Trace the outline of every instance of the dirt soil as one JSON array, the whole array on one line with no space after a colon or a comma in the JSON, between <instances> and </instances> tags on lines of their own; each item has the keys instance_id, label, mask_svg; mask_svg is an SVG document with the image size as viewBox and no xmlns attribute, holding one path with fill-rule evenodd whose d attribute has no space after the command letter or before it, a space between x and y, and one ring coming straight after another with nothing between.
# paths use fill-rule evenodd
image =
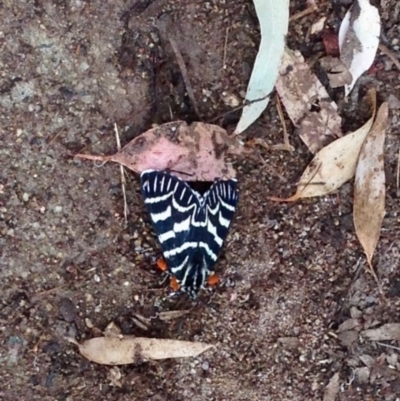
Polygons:
<instances>
[{"instance_id":1,"label":"dirt soil","mask_svg":"<svg viewBox=\"0 0 400 401\"><path fill-rule=\"evenodd\" d=\"M259 156L236 161L241 201L217 268L222 281L216 289L201 292L202 302L193 302L183 295L162 304L163 310L190 310L186 316L166 321L157 317L155 304L170 291L154 264L160 252L141 198L138 177L130 172L127 188L130 223L125 227L119 167L114 164L98 165L71 157L74 153L111 154L116 150L114 122L120 127L123 145L153 125L175 120L214 122L232 131L241 113L232 109L242 102L260 38L256 16L251 0L211 0L17 1L7 0L0 3L0 163L0 271L1 285L0 400L141 400L163 401L322 400L328 382L338 373L339 389L336 400L400 400L399 342L372 342L360 336L360 330L400 321L399 230L400 220L399 189L396 184L400 129L399 72L389 57L379 51L372 69L360 81L351 97L344 101L342 89L329 92L338 103L346 132L358 127L369 118L367 108L359 106L361 97L369 87L377 87L379 102L390 101L390 127L386 139L387 212L374 261L386 300L381 296L371 275L365 272L366 260L355 234L352 217L352 182L333 195L289 204L272 203L266 197L292 195L296 182L312 156L296 135L290 121L286 119L294 152L258 150ZM116 368L89 363L64 336L74 336L80 341L100 335L111 321L125 334L216 343L216 348L196 358L137 363ZM300 51L312 66L324 52L322 33L310 35L311 24L326 15L326 31L336 32L350 1L316 1L320 9L290 21L289 46ZM399 60L399 3L395 0L376 2L382 17L382 41ZM262 137L271 145L282 142L282 128L274 98L263 116L243 135L243 139ZM190 101L170 39L176 41L186 65L200 112L198 117ZM291 1L292 17L307 8L307 1Z\"/></svg>"}]
</instances>

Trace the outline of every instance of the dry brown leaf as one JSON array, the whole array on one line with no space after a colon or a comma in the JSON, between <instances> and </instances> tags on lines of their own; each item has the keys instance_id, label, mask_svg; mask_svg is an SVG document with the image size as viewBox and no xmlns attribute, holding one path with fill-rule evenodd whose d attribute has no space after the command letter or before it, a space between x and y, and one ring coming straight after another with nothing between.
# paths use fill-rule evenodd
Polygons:
<instances>
[{"instance_id":1,"label":"dry brown leaf","mask_svg":"<svg viewBox=\"0 0 400 401\"><path fill-rule=\"evenodd\" d=\"M312 153L316 153L326 145L335 139L342 136L341 127L341 118L338 113L336 103L332 101L322 84L312 72L310 68L300 53L286 49L282 61L280 69L280 74L276 83L276 88L284 106L293 124L297 127L297 131L300 136ZM317 106L314 111L313 105Z\"/></svg>"},{"instance_id":2,"label":"dry brown leaf","mask_svg":"<svg viewBox=\"0 0 400 401\"><path fill-rule=\"evenodd\" d=\"M231 164L227 163L226 158L228 154L240 155L246 151L237 138L230 137L225 130L218 126L197 122L190 125L182 121L175 121L150 129L134 139L113 156L98 156L78 154L74 157L92 160L117 162L138 173L148 169L165 170L173 170L175 175L187 181L213 181L218 178L235 178L235 171Z\"/></svg>"},{"instance_id":3,"label":"dry brown leaf","mask_svg":"<svg viewBox=\"0 0 400 401\"><path fill-rule=\"evenodd\" d=\"M362 335L370 340L375 341L380 341L393 340L400 341L400 323L388 323L378 328L366 330L361 332Z\"/></svg>"},{"instance_id":4,"label":"dry brown leaf","mask_svg":"<svg viewBox=\"0 0 400 401\"><path fill-rule=\"evenodd\" d=\"M214 347L213 345L196 342L182 341L167 339L158 339L128 336L124 336L120 338L114 337L97 337L86 341L81 344L72 339L67 339L77 345L81 354L90 361L100 364L109 365L122 365L134 363L141 360L156 360L172 358L180 358L195 357L209 349Z\"/></svg>"},{"instance_id":5,"label":"dry brown leaf","mask_svg":"<svg viewBox=\"0 0 400 401\"><path fill-rule=\"evenodd\" d=\"M296 193L292 196L286 199L275 197L270 197L271 200L292 202L302 198L320 196L328 194L339 188L354 176L356 169L359 152L364 141L373 124L376 108L376 92L371 92L370 96L373 108L373 115L369 121L356 131L336 140L321 150L317 154L305 170L300 180Z\"/></svg>"},{"instance_id":6,"label":"dry brown leaf","mask_svg":"<svg viewBox=\"0 0 400 401\"><path fill-rule=\"evenodd\" d=\"M376 119L373 126L365 140L361 149L357 166L355 178L353 215L356 233L359 240L362 245L370 267L372 269L371 261L380 235L381 227L385 212L385 183L384 160L384 149L385 133L388 121L388 103L383 103L379 109Z\"/></svg>"},{"instance_id":7,"label":"dry brown leaf","mask_svg":"<svg viewBox=\"0 0 400 401\"><path fill-rule=\"evenodd\" d=\"M333 88L341 87L350 84L352 81L352 76L350 72L349 72L347 68L340 59L331 56L327 56L319 60L321 67L326 71L330 86Z\"/></svg>"},{"instance_id":8,"label":"dry brown leaf","mask_svg":"<svg viewBox=\"0 0 400 401\"><path fill-rule=\"evenodd\" d=\"M337 395L339 391L339 373L335 373L331 378L327 386L326 386L323 398L323 401L335 401Z\"/></svg>"}]
</instances>

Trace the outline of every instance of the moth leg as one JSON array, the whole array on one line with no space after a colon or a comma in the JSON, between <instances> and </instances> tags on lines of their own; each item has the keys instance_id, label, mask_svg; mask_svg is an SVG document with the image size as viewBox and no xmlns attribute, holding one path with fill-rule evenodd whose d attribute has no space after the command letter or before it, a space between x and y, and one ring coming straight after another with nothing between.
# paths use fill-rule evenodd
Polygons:
<instances>
[{"instance_id":1,"label":"moth leg","mask_svg":"<svg viewBox=\"0 0 400 401\"><path fill-rule=\"evenodd\" d=\"M163 272L167 272L168 268L166 261L162 258L159 258L156 263L158 268Z\"/></svg>"},{"instance_id":2,"label":"moth leg","mask_svg":"<svg viewBox=\"0 0 400 401\"><path fill-rule=\"evenodd\" d=\"M220 280L219 276L213 272L211 272L211 273L207 280L207 283L209 286L213 286L217 284Z\"/></svg>"}]
</instances>

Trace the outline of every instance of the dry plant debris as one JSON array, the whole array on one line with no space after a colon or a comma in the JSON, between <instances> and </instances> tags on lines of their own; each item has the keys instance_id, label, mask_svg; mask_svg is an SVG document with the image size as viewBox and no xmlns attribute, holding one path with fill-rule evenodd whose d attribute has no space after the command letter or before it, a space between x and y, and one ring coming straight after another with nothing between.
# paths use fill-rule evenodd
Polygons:
<instances>
[{"instance_id":1,"label":"dry plant debris","mask_svg":"<svg viewBox=\"0 0 400 401\"><path fill-rule=\"evenodd\" d=\"M319 60L321 67L326 71L329 82L331 88L337 88L346 85L350 84L352 81L352 76L350 72L349 72L347 68L340 59L331 56L327 56Z\"/></svg>"},{"instance_id":2,"label":"dry plant debris","mask_svg":"<svg viewBox=\"0 0 400 401\"><path fill-rule=\"evenodd\" d=\"M339 32L339 38L340 58L351 74L352 78L351 84L345 84L345 92L346 96L350 93L356 82L361 75L370 68L374 60L379 44L379 39L381 23L378 9L370 4L369 0L356 0L346 14L342 22Z\"/></svg>"},{"instance_id":3,"label":"dry plant debris","mask_svg":"<svg viewBox=\"0 0 400 401\"><path fill-rule=\"evenodd\" d=\"M213 345L196 342L183 341L167 339L161 339L127 336L122 336L118 337L112 336L105 336L103 337L98 337L87 340L80 344L72 338L67 340L78 346L80 353L89 360L96 363L106 365L121 365L130 364L141 361L168 359L169 358L182 358L195 357L204 352L214 347Z\"/></svg>"},{"instance_id":4,"label":"dry plant debris","mask_svg":"<svg viewBox=\"0 0 400 401\"><path fill-rule=\"evenodd\" d=\"M298 134L312 153L316 153L330 142L337 138L342 136L341 127L341 118L338 113L336 103L329 96L326 90L307 64L302 56L299 52L290 50L286 48L280 69L280 74L276 83L276 88L287 113L295 126ZM318 107L314 110L312 106L318 104Z\"/></svg>"},{"instance_id":5,"label":"dry plant debris","mask_svg":"<svg viewBox=\"0 0 400 401\"><path fill-rule=\"evenodd\" d=\"M236 174L232 164L226 161L227 155L239 155L246 152L240 141L228 135L226 131L219 126L197 122L190 125L182 121L175 121L158 126L147 131L135 138L114 155L108 156L101 156L78 154L75 157L106 162L110 161L119 163L137 173L149 169L173 171L175 175L187 181L213 181L218 178L234 178Z\"/></svg>"},{"instance_id":6,"label":"dry plant debris","mask_svg":"<svg viewBox=\"0 0 400 401\"><path fill-rule=\"evenodd\" d=\"M371 99L373 112L372 117L360 128L354 132L338 139L322 149L318 153L307 167L300 179L296 193L292 196L286 199L271 197L271 200L292 202L302 198L321 196L328 194L341 187L344 183L353 178L356 170L358 156L364 140L371 129L375 116L376 95L374 91Z\"/></svg>"},{"instance_id":7,"label":"dry plant debris","mask_svg":"<svg viewBox=\"0 0 400 401\"><path fill-rule=\"evenodd\" d=\"M323 398L323 401L335 401L337 395L339 391L339 373L335 373L331 378L327 386L326 387Z\"/></svg>"},{"instance_id":8,"label":"dry plant debris","mask_svg":"<svg viewBox=\"0 0 400 401\"><path fill-rule=\"evenodd\" d=\"M380 328L365 330L360 333L366 338L372 341L386 341L391 340L400 341L400 323L390 323L382 325Z\"/></svg>"},{"instance_id":9,"label":"dry plant debris","mask_svg":"<svg viewBox=\"0 0 400 401\"><path fill-rule=\"evenodd\" d=\"M385 212L385 182L384 159L384 150L385 132L387 128L388 120L388 103L383 103L378 111L376 119L362 146L357 165L355 176L354 199L354 208L353 212L355 229L358 238L364 249L370 269L373 271L372 264L372 258L377 245Z\"/></svg>"}]
</instances>

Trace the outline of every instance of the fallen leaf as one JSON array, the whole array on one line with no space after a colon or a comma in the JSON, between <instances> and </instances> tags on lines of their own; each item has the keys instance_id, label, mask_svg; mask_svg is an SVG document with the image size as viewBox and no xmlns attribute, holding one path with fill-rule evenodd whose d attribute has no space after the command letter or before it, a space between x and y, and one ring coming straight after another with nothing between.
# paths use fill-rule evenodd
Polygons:
<instances>
[{"instance_id":1,"label":"fallen leaf","mask_svg":"<svg viewBox=\"0 0 400 401\"><path fill-rule=\"evenodd\" d=\"M349 319L348 319L341 324L340 325L337 330L338 333L344 332L349 330L358 329L362 326L361 325L360 319L355 319L351 318Z\"/></svg>"},{"instance_id":2,"label":"fallen leaf","mask_svg":"<svg viewBox=\"0 0 400 401\"><path fill-rule=\"evenodd\" d=\"M361 332L362 335L372 341L380 341L393 340L400 341L400 323L390 323L383 325L379 328L366 330Z\"/></svg>"},{"instance_id":3,"label":"fallen leaf","mask_svg":"<svg viewBox=\"0 0 400 401\"><path fill-rule=\"evenodd\" d=\"M302 198L320 196L328 194L341 187L344 183L353 178L355 173L359 154L363 143L373 124L376 108L376 93L374 92L369 95L371 98L373 109L372 117L359 129L338 139L322 149L318 153L307 167L302 176L298 185L296 193L292 196L286 199L274 197L268 198L275 201L281 201L292 202Z\"/></svg>"},{"instance_id":4,"label":"fallen leaf","mask_svg":"<svg viewBox=\"0 0 400 401\"><path fill-rule=\"evenodd\" d=\"M381 24L378 9L370 4L369 0L355 0L353 4L345 16L340 27L339 34L339 39L340 57L343 62L350 72L352 76L352 83L345 85L345 95L347 96L351 91L359 77L370 68L374 60L379 44L380 26Z\"/></svg>"},{"instance_id":5,"label":"fallen leaf","mask_svg":"<svg viewBox=\"0 0 400 401\"><path fill-rule=\"evenodd\" d=\"M381 227L385 212L385 183L384 160L384 151L385 131L387 127L388 117L388 103L383 103L379 109L374 124L366 138L362 146L359 157L355 175L354 200L353 215L356 233L359 240L362 245L369 264L372 270L371 261L380 235Z\"/></svg>"},{"instance_id":6,"label":"fallen leaf","mask_svg":"<svg viewBox=\"0 0 400 401\"><path fill-rule=\"evenodd\" d=\"M181 120L160 125L145 132L131 141L116 154L109 156L99 156L80 154L75 155L75 157L106 162L110 161L119 163L135 172L140 173L146 169L170 170L177 176L187 181L213 181L218 178L230 179L235 177L235 171L232 165L225 161L228 154L240 155L246 151L238 139L229 136L226 131L219 126L197 122L189 125Z\"/></svg>"},{"instance_id":7,"label":"fallen leaf","mask_svg":"<svg viewBox=\"0 0 400 401\"><path fill-rule=\"evenodd\" d=\"M367 367L371 368L376 363L375 359L372 356L365 354L361 355L360 354L359 358Z\"/></svg>"},{"instance_id":8,"label":"fallen leaf","mask_svg":"<svg viewBox=\"0 0 400 401\"><path fill-rule=\"evenodd\" d=\"M339 373L335 373L331 378L327 386L326 386L323 398L323 401L335 401L337 395L339 391Z\"/></svg>"},{"instance_id":9,"label":"fallen leaf","mask_svg":"<svg viewBox=\"0 0 400 401\"><path fill-rule=\"evenodd\" d=\"M349 72L347 68L339 58L336 58L328 56L319 60L321 67L326 71L330 86L333 88L341 87L352 82L352 76L350 72Z\"/></svg>"},{"instance_id":10,"label":"fallen leaf","mask_svg":"<svg viewBox=\"0 0 400 401\"><path fill-rule=\"evenodd\" d=\"M93 362L106 365L122 365L134 363L141 360L156 360L172 358L180 358L195 357L209 349L214 347L213 345L196 342L182 341L167 339L159 339L128 336L124 336L120 338L114 337L98 337L85 341L81 344L72 339L67 339L78 346L80 352L84 357Z\"/></svg>"},{"instance_id":11,"label":"fallen leaf","mask_svg":"<svg viewBox=\"0 0 400 401\"><path fill-rule=\"evenodd\" d=\"M277 2L272 0L253 0L257 16L260 24L261 40L260 46L255 60L246 95L246 104L243 110L242 115L236 128L235 134L240 134L254 122L258 118L268 105L269 99L269 95L272 91L277 78L282 55L284 51L285 43L285 38L288 32L289 16L289 0L281 0Z\"/></svg>"},{"instance_id":12,"label":"fallen leaf","mask_svg":"<svg viewBox=\"0 0 400 401\"><path fill-rule=\"evenodd\" d=\"M337 138L342 136L341 127L341 118L338 113L336 103L331 100L326 90L305 61L300 53L286 48L280 69L280 74L276 83L276 88L280 98L290 119L296 127L296 131L312 153L316 153L330 142Z\"/></svg>"},{"instance_id":13,"label":"fallen leaf","mask_svg":"<svg viewBox=\"0 0 400 401\"><path fill-rule=\"evenodd\" d=\"M338 338L342 345L348 348L352 348L353 344L357 342L359 338L359 332L355 330L347 330L349 331L345 331L338 334Z\"/></svg>"},{"instance_id":14,"label":"fallen leaf","mask_svg":"<svg viewBox=\"0 0 400 401\"><path fill-rule=\"evenodd\" d=\"M365 384L369 382L369 379L371 371L368 367L361 367L355 369L354 372L356 382L360 384Z\"/></svg>"}]
</instances>

